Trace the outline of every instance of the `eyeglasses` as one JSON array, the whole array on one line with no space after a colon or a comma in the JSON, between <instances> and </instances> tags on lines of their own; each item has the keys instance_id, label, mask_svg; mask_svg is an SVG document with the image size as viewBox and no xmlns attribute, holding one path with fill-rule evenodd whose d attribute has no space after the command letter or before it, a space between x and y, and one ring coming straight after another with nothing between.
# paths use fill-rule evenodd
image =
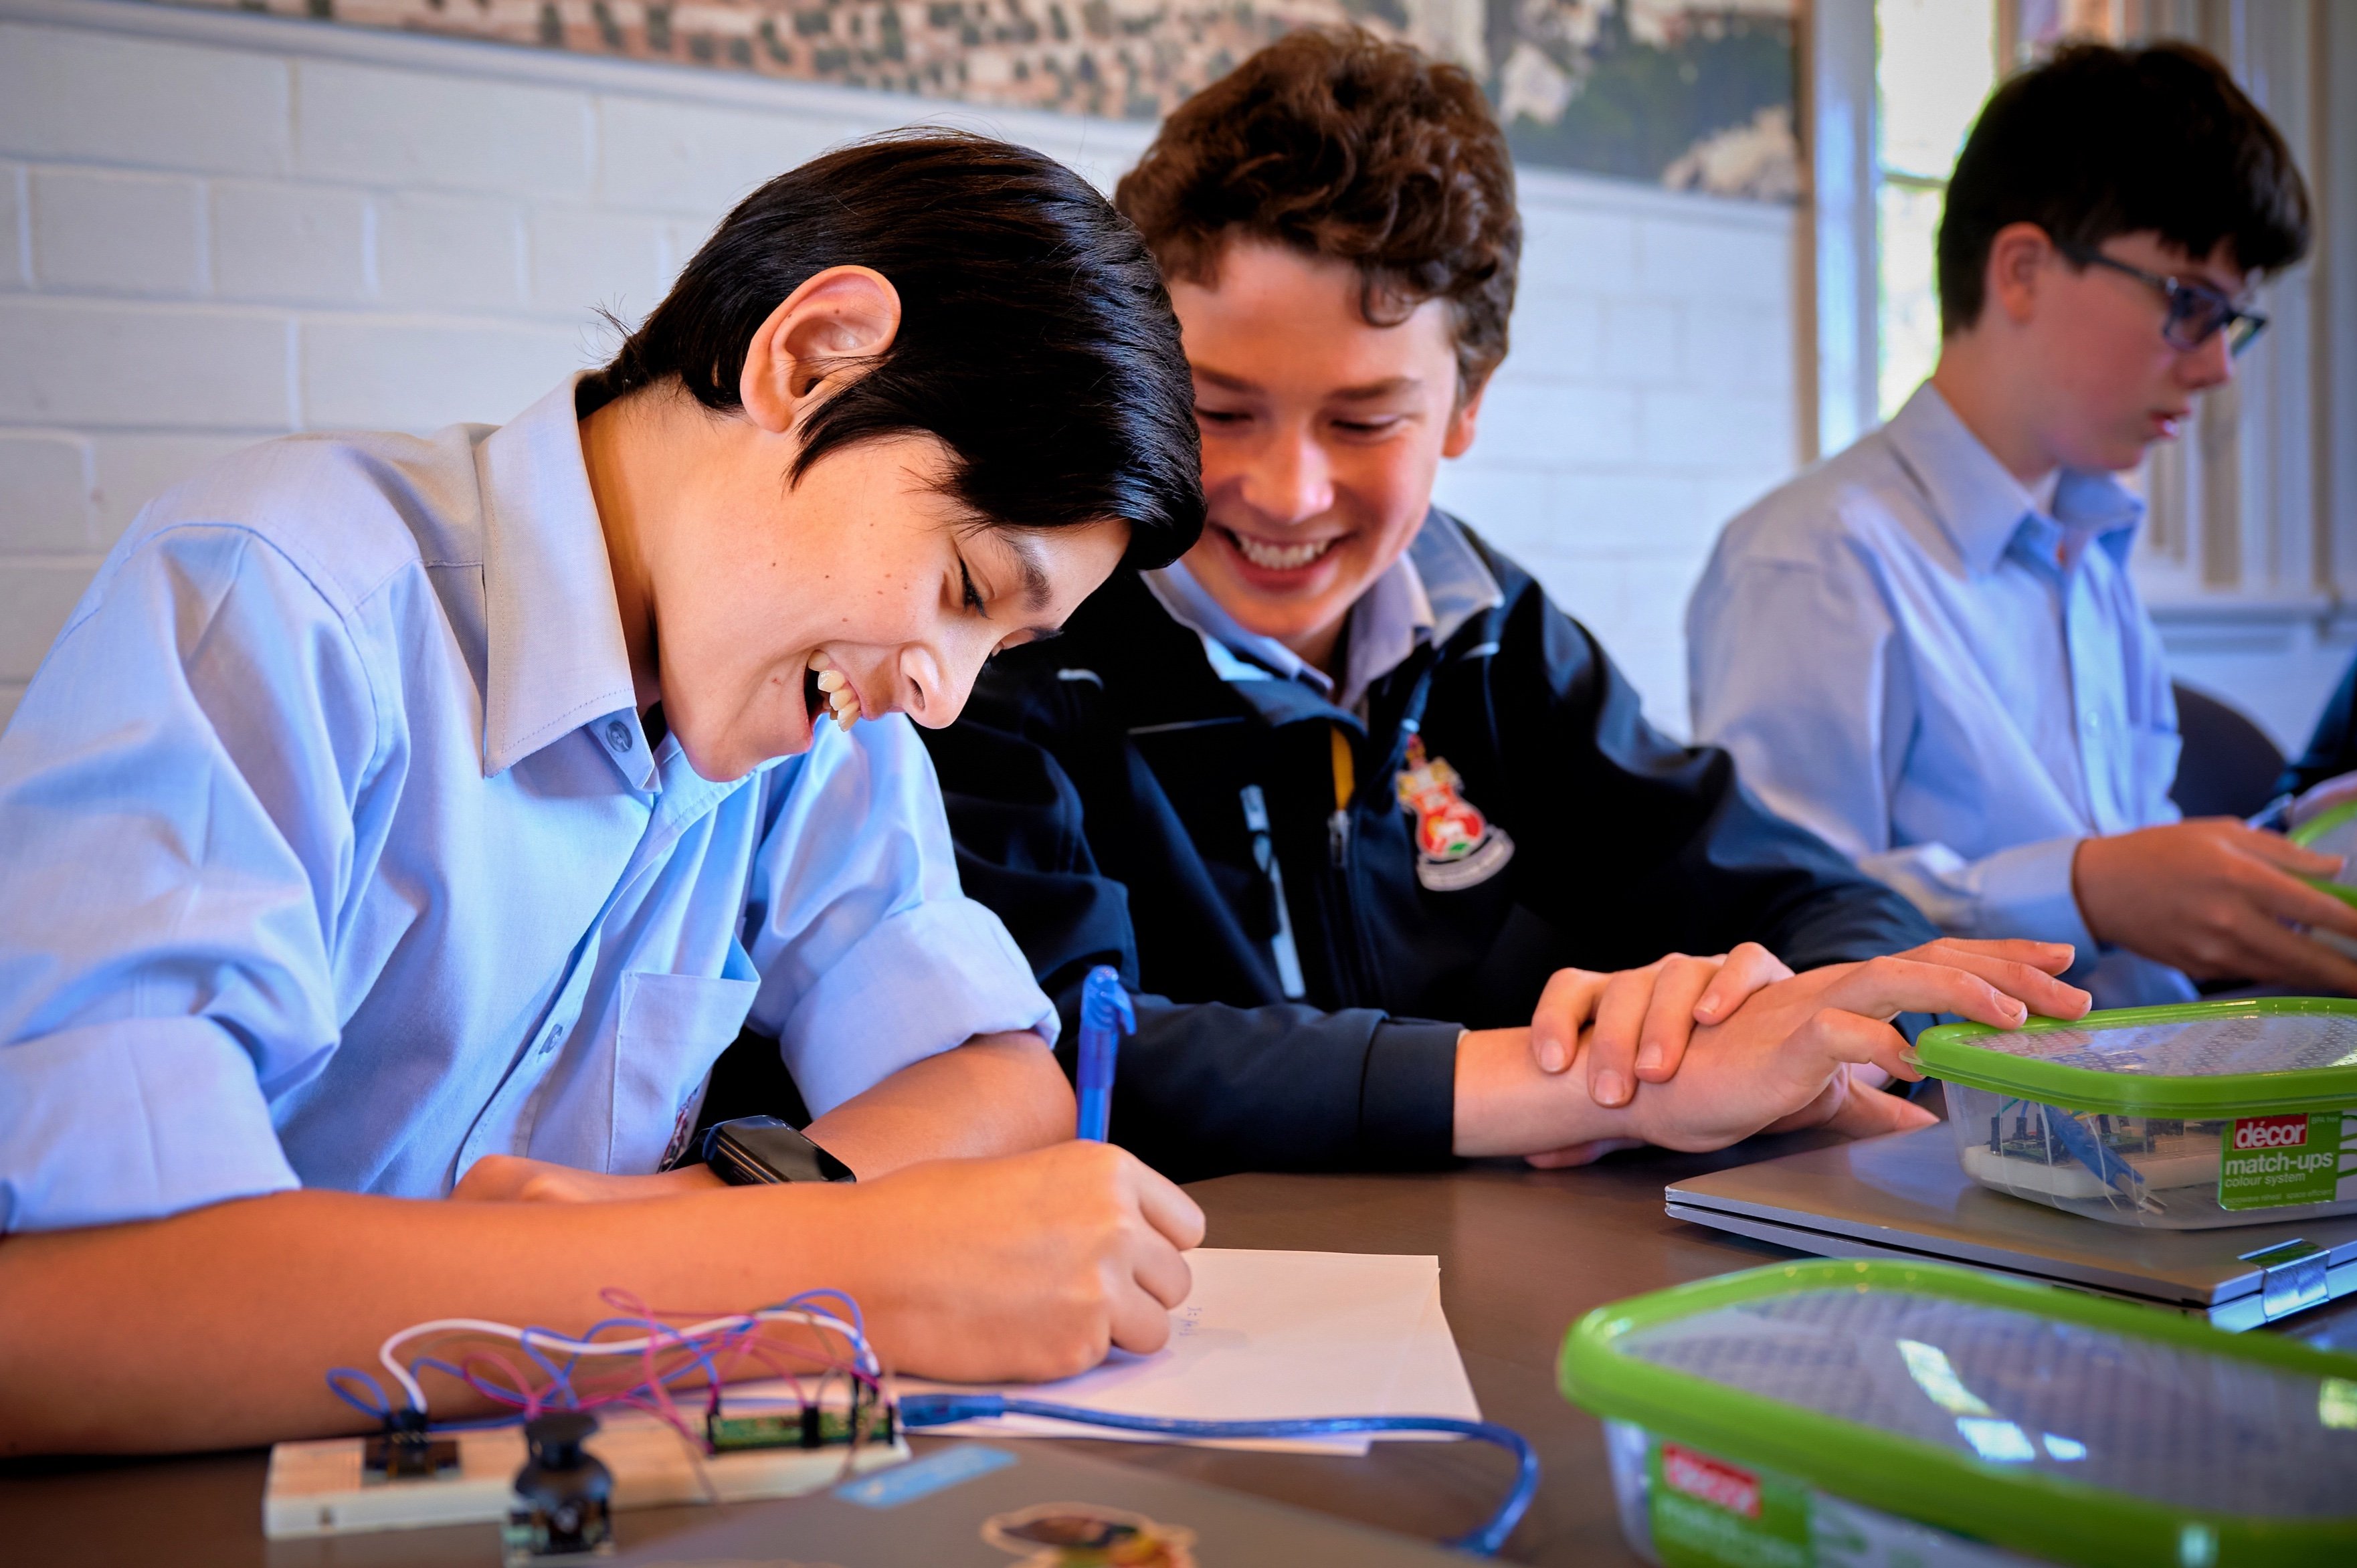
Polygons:
<instances>
[{"instance_id":1,"label":"eyeglasses","mask_svg":"<svg viewBox=\"0 0 2357 1568\"><path fill-rule=\"evenodd\" d=\"M2208 285L2155 274L2111 258L2090 246L2066 244L2056 247L2066 256L2082 265L2102 266L2136 279L2158 290L2168 305L2161 335L2171 347L2188 353L2201 349L2213 335L2224 330L2230 355L2239 355L2268 323L2265 315L2237 307L2227 295Z\"/></svg>"}]
</instances>

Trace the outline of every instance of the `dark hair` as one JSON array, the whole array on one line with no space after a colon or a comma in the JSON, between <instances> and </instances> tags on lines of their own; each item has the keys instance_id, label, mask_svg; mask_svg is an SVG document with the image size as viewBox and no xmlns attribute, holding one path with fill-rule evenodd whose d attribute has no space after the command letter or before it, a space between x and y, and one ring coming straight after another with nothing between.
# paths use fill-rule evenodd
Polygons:
<instances>
[{"instance_id":1,"label":"dark hair","mask_svg":"<svg viewBox=\"0 0 2357 1568\"><path fill-rule=\"evenodd\" d=\"M1183 102L1167 120L1141 160L1117 185L1114 203L1137 224L1170 276L1208 284L1231 231L1353 263L1361 274L1361 313L1371 324L1390 325L1427 298L1447 298L1452 308L1462 392L1475 392L1505 356L1522 237L1511 154L1478 84L1462 70L1356 28L1308 29L1286 35Z\"/></svg>"},{"instance_id":2,"label":"dark hair","mask_svg":"<svg viewBox=\"0 0 2357 1568\"><path fill-rule=\"evenodd\" d=\"M1943 333L1960 331L1977 322L1985 304L1986 267L1996 232L2016 221L2036 223L2059 245L2092 247L2119 234L2151 231L2199 259L2231 239L2237 266L2267 273L2297 262L2310 243L2310 207L2306 187L2281 135L2212 56L2188 44L2168 43L2128 51L2082 42L2005 82L1984 109L1956 163L1936 242Z\"/></svg>"},{"instance_id":3,"label":"dark hair","mask_svg":"<svg viewBox=\"0 0 2357 1568\"><path fill-rule=\"evenodd\" d=\"M734 412L750 338L798 285L829 266L857 264L877 271L898 290L903 317L891 347L806 416L791 481L828 453L865 440L910 433L937 436L953 455L947 492L990 525L1038 530L1121 518L1132 530L1126 560L1150 568L1178 558L1199 538L1204 513L1191 379L1159 271L1135 230L1083 178L1044 155L986 137L928 130L867 138L832 151L766 183L726 216L659 305L584 389L585 408L673 378L705 408Z\"/></svg>"}]
</instances>

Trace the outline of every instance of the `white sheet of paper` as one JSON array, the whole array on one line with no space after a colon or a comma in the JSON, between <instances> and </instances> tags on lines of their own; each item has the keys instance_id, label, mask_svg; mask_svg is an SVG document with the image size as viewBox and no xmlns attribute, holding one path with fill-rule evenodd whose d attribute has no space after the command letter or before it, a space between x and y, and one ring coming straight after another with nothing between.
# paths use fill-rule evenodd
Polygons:
<instances>
[{"instance_id":1,"label":"white sheet of paper","mask_svg":"<svg viewBox=\"0 0 2357 1568\"><path fill-rule=\"evenodd\" d=\"M1467 1420L1480 1420L1479 1406L1443 1311L1437 1279L1390 1395L1390 1413L1447 1416ZM1400 1433L1384 1434L1386 1440L1452 1441L1442 1434Z\"/></svg>"},{"instance_id":2,"label":"white sheet of paper","mask_svg":"<svg viewBox=\"0 0 2357 1568\"><path fill-rule=\"evenodd\" d=\"M1173 1315L1173 1337L1164 1350L1144 1358L1117 1351L1092 1371L1051 1384L1000 1386L1005 1394L1123 1413L1212 1420L1263 1420L1338 1415L1414 1413L1479 1419L1479 1411L1441 1308L1435 1257L1201 1249L1188 1255L1195 1281L1189 1300ZM941 1434L1056 1436L1170 1441L1159 1436L1017 1416L929 1429ZM1220 1441L1206 1445L1289 1452L1364 1454L1369 1444L1365 1434L1325 1438ZM903 1391L954 1391L956 1386L903 1380Z\"/></svg>"}]
</instances>

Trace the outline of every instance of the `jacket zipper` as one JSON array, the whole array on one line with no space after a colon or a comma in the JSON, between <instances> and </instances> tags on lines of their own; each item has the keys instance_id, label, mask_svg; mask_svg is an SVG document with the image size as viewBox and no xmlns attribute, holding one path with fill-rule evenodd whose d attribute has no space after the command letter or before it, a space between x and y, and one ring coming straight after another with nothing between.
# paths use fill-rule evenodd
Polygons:
<instances>
[{"instance_id":1,"label":"jacket zipper","mask_svg":"<svg viewBox=\"0 0 2357 1568\"><path fill-rule=\"evenodd\" d=\"M1336 894L1329 940L1336 971L1350 968L1352 1000L1360 1004L1377 1005L1383 1001L1383 961L1369 935L1359 897L1351 854L1356 790L1354 755L1347 731L1340 725L1329 725L1331 757L1336 792L1336 808L1328 823L1331 884ZM1394 730L1390 754L1382 764L1387 773L1395 767L1410 736L1418 732L1438 661L1428 658L1417 671Z\"/></svg>"},{"instance_id":2,"label":"jacket zipper","mask_svg":"<svg viewBox=\"0 0 2357 1568\"><path fill-rule=\"evenodd\" d=\"M1267 879L1276 924L1270 940L1270 950L1283 996L1289 1001L1300 1001L1307 993L1286 897L1281 868L1275 855L1272 832L1263 791L1257 784L1244 786L1241 791L1241 803L1255 864Z\"/></svg>"},{"instance_id":3,"label":"jacket zipper","mask_svg":"<svg viewBox=\"0 0 2357 1568\"><path fill-rule=\"evenodd\" d=\"M1355 760L1348 735L1340 725L1329 723L1329 732L1335 808L1329 820L1329 863L1335 870L1344 870L1348 865L1351 824L1349 812L1355 794Z\"/></svg>"},{"instance_id":4,"label":"jacket zipper","mask_svg":"<svg viewBox=\"0 0 2357 1568\"><path fill-rule=\"evenodd\" d=\"M1338 971L1346 972L1349 1004L1372 1005L1380 997L1374 956L1371 953L1358 904L1351 861L1352 811L1355 791L1355 759L1349 735L1342 725L1329 723L1329 749L1336 803L1328 823L1329 876L1336 894L1330 902L1329 948Z\"/></svg>"}]
</instances>

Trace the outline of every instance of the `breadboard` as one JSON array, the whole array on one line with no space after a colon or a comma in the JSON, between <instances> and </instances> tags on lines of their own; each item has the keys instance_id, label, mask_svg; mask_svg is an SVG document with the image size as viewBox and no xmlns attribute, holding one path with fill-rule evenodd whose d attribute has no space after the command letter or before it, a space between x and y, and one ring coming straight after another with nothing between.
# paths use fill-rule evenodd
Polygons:
<instances>
[{"instance_id":1,"label":"breadboard","mask_svg":"<svg viewBox=\"0 0 2357 1568\"><path fill-rule=\"evenodd\" d=\"M1997 1155L1978 1144L1964 1150L1963 1164L1966 1173L1986 1183L2067 1198L2095 1199L2117 1196L2114 1188L2084 1166L2061 1161L2045 1162ZM2206 1149L2186 1154L2135 1157L2130 1161L2147 1188L2158 1190L2216 1184L2220 1172L2220 1156L2213 1138Z\"/></svg>"},{"instance_id":2,"label":"breadboard","mask_svg":"<svg viewBox=\"0 0 2357 1568\"><path fill-rule=\"evenodd\" d=\"M513 1478L526 1460L526 1444L519 1426L457 1434L460 1467L447 1476L372 1482L363 1480L363 1438L280 1443L272 1451L264 1505L264 1535L274 1540L460 1524L500 1522L507 1518ZM614 1475L613 1506L619 1509L713 1502L735 1502L797 1496L828 1487L846 1474L845 1448L782 1448L708 1455L653 1415L634 1412L601 1412L601 1428L586 1445ZM904 1441L862 1445L851 1467L853 1474L880 1468L909 1457Z\"/></svg>"}]
</instances>

